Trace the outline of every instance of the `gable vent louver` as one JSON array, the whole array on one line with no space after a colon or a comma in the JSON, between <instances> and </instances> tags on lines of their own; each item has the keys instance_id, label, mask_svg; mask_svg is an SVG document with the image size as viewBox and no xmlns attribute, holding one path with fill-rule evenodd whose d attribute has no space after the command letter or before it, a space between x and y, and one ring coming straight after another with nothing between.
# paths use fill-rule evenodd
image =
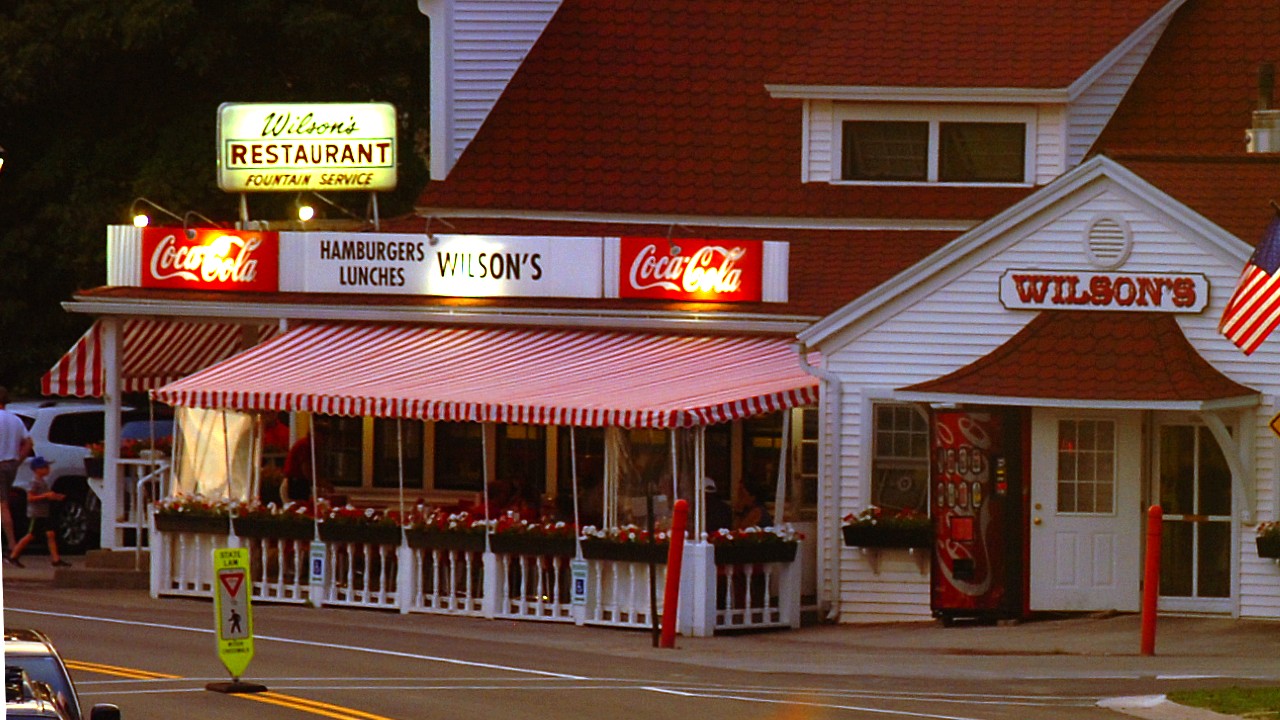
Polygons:
<instances>
[{"instance_id":1,"label":"gable vent louver","mask_svg":"<svg viewBox=\"0 0 1280 720\"><path fill-rule=\"evenodd\" d=\"M1091 263L1097 267L1105 269L1113 269L1122 264L1128 257L1131 247L1131 238L1127 225L1113 218L1099 218L1090 224L1086 237L1087 254Z\"/></svg>"}]
</instances>

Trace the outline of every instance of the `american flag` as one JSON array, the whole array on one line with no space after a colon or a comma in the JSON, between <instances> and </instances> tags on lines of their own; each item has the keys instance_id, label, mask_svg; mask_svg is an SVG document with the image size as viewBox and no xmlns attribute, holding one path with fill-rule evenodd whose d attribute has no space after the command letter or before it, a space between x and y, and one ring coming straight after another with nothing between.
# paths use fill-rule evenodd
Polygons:
<instances>
[{"instance_id":1,"label":"american flag","mask_svg":"<svg viewBox=\"0 0 1280 720\"><path fill-rule=\"evenodd\" d=\"M1280 213L1272 219L1255 251L1245 266L1234 294L1228 302L1219 325L1219 331L1234 343L1247 355L1252 354L1280 323L1280 270Z\"/></svg>"}]
</instances>

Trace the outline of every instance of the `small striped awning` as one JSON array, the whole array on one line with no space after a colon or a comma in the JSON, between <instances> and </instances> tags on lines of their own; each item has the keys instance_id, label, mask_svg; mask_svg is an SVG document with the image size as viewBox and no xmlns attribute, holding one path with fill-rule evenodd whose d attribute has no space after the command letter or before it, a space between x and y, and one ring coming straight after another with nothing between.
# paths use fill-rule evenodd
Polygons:
<instances>
[{"instance_id":1,"label":"small striped awning","mask_svg":"<svg viewBox=\"0 0 1280 720\"><path fill-rule=\"evenodd\" d=\"M129 319L122 322L118 353L122 392L142 392L154 389L225 359L257 341L269 339L279 334L278 324L272 323L247 326L241 324L150 319ZM103 331L101 321L97 321L42 378L42 392L46 395L89 397L103 396L105 389L105 371L103 353Z\"/></svg>"},{"instance_id":2,"label":"small striped awning","mask_svg":"<svg viewBox=\"0 0 1280 720\"><path fill-rule=\"evenodd\" d=\"M773 337L652 334L574 329L467 327L381 324L315 323L299 326L270 342L152 392L155 399L176 406L313 412L337 415L411 418L428 420L664 428L714 424L818 402L818 380L804 370L790 341Z\"/></svg>"}]
</instances>

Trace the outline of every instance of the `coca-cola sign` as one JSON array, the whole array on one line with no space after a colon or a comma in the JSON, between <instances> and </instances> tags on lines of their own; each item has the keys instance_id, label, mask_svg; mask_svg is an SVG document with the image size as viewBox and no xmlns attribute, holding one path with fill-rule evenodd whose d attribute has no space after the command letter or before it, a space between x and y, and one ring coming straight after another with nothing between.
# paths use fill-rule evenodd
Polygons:
<instances>
[{"instance_id":1,"label":"coca-cola sign","mask_svg":"<svg viewBox=\"0 0 1280 720\"><path fill-rule=\"evenodd\" d=\"M142 230L141 287L230 291L276 292L279 281L279 247L278 232L246 232L204 228L184 230L179 228L148 227Z\"/></svg>"},{"instance_id":2,"label":"coca-cola sign","mask_svg":"<svg viewBox=\"0 0 1280 720\"><path fill-rule=\"evenodd\" d=\"M762 295L763 246L761 241L739 240L711 240L644 238L622 238L621 242L619 296L625 298L644 298L717 302L759 302Z\"/></svg>"}]
</instances>

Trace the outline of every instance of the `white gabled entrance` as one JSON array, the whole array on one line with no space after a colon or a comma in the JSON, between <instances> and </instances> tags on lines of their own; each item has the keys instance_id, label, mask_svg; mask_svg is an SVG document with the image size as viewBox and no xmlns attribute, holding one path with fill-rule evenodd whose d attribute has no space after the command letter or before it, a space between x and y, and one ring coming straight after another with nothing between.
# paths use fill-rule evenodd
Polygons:
<instances>
[{"instance_id":1,"label":"white gabled entrance","mask_svg":"<svg viewBox=\"0 0 1280 720\"><path fill-rule=\"evenodd\" d=\"M1031 512L1030 605L1031 611L1138 611L1140 598L1141 483L1142 441L1141 413L1135 412L1041 409L1032 412Z\"/></svg>"}]
</instances>

